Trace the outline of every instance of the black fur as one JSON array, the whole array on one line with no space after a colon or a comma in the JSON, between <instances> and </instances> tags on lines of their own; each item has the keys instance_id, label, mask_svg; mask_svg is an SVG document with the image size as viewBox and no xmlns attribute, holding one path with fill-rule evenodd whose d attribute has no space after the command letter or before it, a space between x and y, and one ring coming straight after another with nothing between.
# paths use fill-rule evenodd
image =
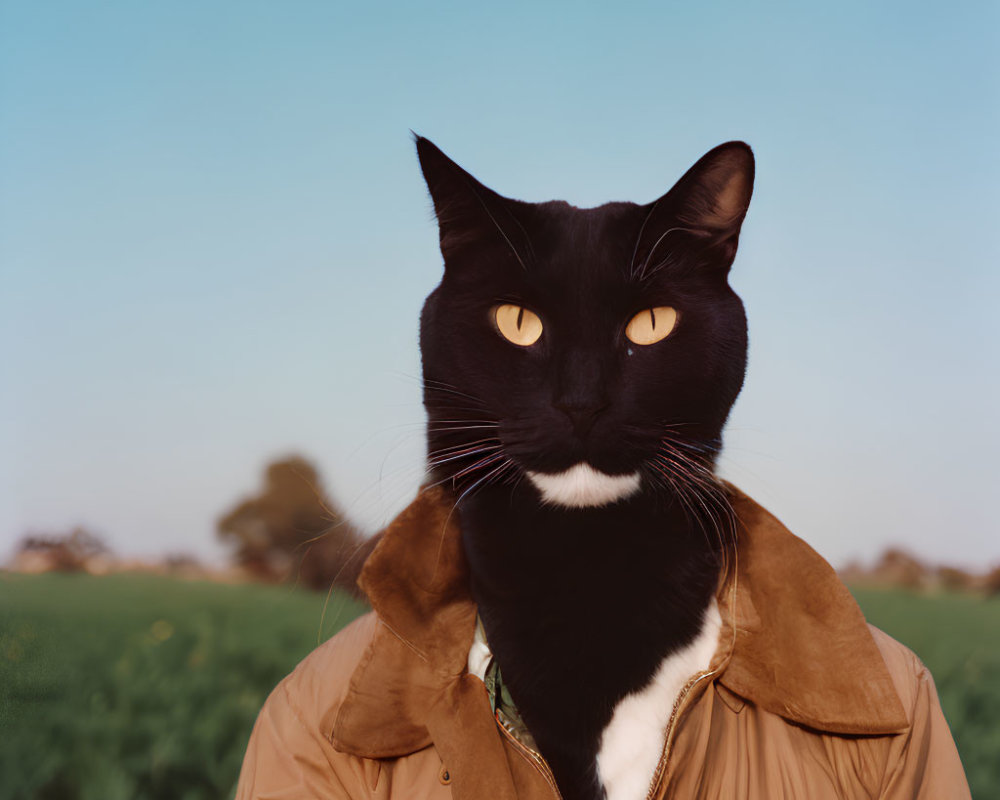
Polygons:
<instances>
[{"instance_id":1,"label":"black fur","mask_svg":"<svg viewBox=\"0 0 1000 800\"><path fill-rule=\"evenodd\" d=\"M706 154L664 197L646 206L620 202L583 210L561 202L533 204L506 199L478 183L426 139L417 137L417 150L439 221L446 274L427 300L421 317L424 399L428 414L428 454L433 481L451 481L460 497L458 508L477 601L487 635L513 697L568 800L602 797L595 764L601 733L618 701L647 682L663 658L695 638L731 542L727 502L712 473L724 423L743 382L746 359L746 323L742 304L726 281L753 184L753 157L747 145L729 142ZM557 472L583 461L608 474L642 473L641 493L606 508L569 509L545 506L524 471ZM545 329L537 344L522 349L503 339L493 323L492 310L501 302L521 305L540 315ZM657 344L640 347L625 339L624 328L634 314L655 306L674 306L679 315L675 332Z\"/></svg>"}]
</instances>

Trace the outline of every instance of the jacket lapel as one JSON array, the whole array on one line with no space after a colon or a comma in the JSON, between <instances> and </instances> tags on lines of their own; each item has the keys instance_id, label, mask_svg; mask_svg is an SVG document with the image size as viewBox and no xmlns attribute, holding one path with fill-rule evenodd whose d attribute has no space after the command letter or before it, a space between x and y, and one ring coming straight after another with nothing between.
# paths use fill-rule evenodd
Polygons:
<instances>
[{"instance_id":1,"label":"jacket lapel","mask_svg":"<svg viewBox=\"0 0 1000 800\"><path fill-rule=\"evenodd\" d=\"M426 490L392 522L364 566L359 582L379 618L375 634L351 680L349 690L332 725L331 736L337 748L360 756L381 758L402 756L431 744L426 721L443 692L463 675L474 632L476 609L470 595L458 530L452 514L453 504L441 489Z\"/></svg>"},{"instance_id":2,"label":"jacket lapel","mask_svg":"<svg viewBox=\"0 0 1000 800\"><path fill-rule=\"evenodd\" d=\"M490 797L499 800L514 800L517 796L484 684L466 672L468 654L474 635L476 608L469 592L467 569L453 512L455 500L442 489L426 489L389 527L363 568L359 583L380 619L374 637L350 681L349 690L331 726L330 737L337 749L367 758L387 758L404 756L433 744L452 776L452 789L456 798Z\"/></svg>"},{"instance_id":3,"label":"jacket lapel","mask_svg":"<svg viewBox=\"0 0 1000 800\"><path fill-rule=\"evenodd\" d=\"M899 732L907 727L907 718L880 652L853 597L828 563L803 541L789 532L775 517L735 488L730 496L741 525L735 577L735 590L720 596L724 625L721 642L731 641L732 655L719 681L730 690L761 707L791 721L818 730L843 734L883 734Z\"/></svg>"}]
</instances>

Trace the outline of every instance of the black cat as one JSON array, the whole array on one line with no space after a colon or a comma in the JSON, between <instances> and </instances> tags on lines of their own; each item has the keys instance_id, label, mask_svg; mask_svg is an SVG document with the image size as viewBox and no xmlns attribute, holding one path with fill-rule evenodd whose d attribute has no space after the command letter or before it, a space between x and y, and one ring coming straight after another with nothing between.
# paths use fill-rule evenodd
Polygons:
<instances>
[{"instance_id":1,"label":"black cat","mask_svg":"<svg viewBox=\"0 0 1000 800\"><path fill-rule=\"evenodd\" d=\"M754 160L749 146L735 141L709 151L665 196L646 206L620 202L583 210L562 202L528 203L504 198L476 181L427 140L417 137L418 154L439 222L445 277L426 301L420 323L431 479L454 486L474 595L491 650L516 706L566 798L600 798L604 792L598 757L605 731L621 699L645 686L665 659L689 646L699 635L735 539L727 496L713 472L725 421L743 383L748 335L742 303L727 282L753 186Z\"/></svg>"}]
</instances>

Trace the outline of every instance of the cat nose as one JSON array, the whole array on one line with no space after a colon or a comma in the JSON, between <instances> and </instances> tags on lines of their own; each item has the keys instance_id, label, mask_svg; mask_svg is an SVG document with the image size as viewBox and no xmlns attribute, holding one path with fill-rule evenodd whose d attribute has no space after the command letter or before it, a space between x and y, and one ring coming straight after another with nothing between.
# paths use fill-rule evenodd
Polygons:
<instances>
[{"instance_id":1,"label":"cat nose","mask_svg":"<svg viewBox=\"0 0 1000 800\"><path fill-rule=\"evenodd\" d=\"M579 405L566 402L558 401L553 404L555 408L563 412L570 420L577 435L584 438L593 426L599 414L606 408L608 404L598 405Z\"/></svg>"}]
</instances>

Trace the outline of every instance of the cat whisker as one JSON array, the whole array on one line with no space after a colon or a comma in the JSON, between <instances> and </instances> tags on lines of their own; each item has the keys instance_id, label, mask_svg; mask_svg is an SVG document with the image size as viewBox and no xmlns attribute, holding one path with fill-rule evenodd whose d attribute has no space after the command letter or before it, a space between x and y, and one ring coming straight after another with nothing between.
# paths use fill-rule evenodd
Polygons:
<instances>
[{"instance_id":1,"label":"cat whisker","mask_svg":"<svg viewBox=\"0 0 1000 800\"><path fill-rule=\"evenodd\" d=\"M642 265L638 271L638 279L643 280L649 277L646 273L648 267L656 250L667 236L671 233L678 231L695 233L692 229L680 226L675 226L665 231L656 241L650 249ZM655 270L651 275L660 269L665 263L671 261L669 254L663 261L659 262ZM640 232L640 238L636 245L636 249L641 239L641 230ZM645 228L645 221L642 227Z\"/></svg>"},{"instance_id":2,"label":"cat whisker","mask_svg":"<svg viewBox=\"0 0 1000 800\"><path fill-rule=\"evenodd\" d=\"M486 467L490 467L500 460L506 460L506 456L503 453L499 452L481 460L475 464L465 468L456 473L452 479L456 481Z\"/></svg>"},{"instance_id":3,"label":"cat whisker","mask_svg":"<svg viewBox=\"0 0 1000 800\"><path fill-rule=\"evenodd\" d=\"M445 457L433 459L428 459L428 466L434 469L456 461L466 460L487 454L493 457L500 454L500 446L486 448L482 447L461 452ZM466 469L472 469L479 465L477 463Z\"/></svg>"},{"instance_id":4,"label":"cat whisker","mask_svg":"<svg viewBox=\"0 0 1000 800\"><path fill-rule=\"evenodd\" d=\"M482 457L493 452L499 452L499 447L478 447L459 450L449 453L441 454L427 460L427 466L432 469L440 467L463 459L467 460L473 458Z\"/></svg>"},{"instance_id":5,"label":"cat whisker","mask_svg":"<svg viewBox=\"0 0 1000 800\"><path fill-rule=\"evenodd\" d=\"M428 379L422 379L421 384L423 389L434 392L439 392L443 394L450 394L470 400L477 404L481 408L485 408L486 404L479 398L471 394L462 391L456 387L442 382Z\"/></svg>"},{"instance_id":6,"label":"cat whisker","mask_svg":"<svg viewBox=\"0 0 1000 800\"><path fill-rule=\"evenodd\" d=\"M705 461L706 457L714 458L721 447L718 441L698 442L679 438L671 434L661 436L661 446L649 463L655 474L667 483L671 492L690 520L699 526L709 543L708 534L713 534L722 559L723 569L728 571L730 551L735 544L738 521L730 503L724 486Z\"/></svg>"},{"instance_id":7,"label":"cat whisker","mask_svg":"<svg viewBox=\"0 0 1000 800\"><path fill-rule=\"evenodd\" d=\"M527 267L523 259L504 229L500 225L488 206L473 188L473 193L483 209L495 227L507 244L524 271L528 271ZM516 219L515 224L521 225Z\"/></svg>"},{"instance_id":8,"label":"cat whisker","mask_svg":"<svg viewBox=\"0 0 1000 800\"><path fill-rule=\"evenodd\" d=\"M465 423L488 423L495 426L499 424L498 420L486 419L465 418L451 419L440 419L436 418L432 420L431 424Z\"/></svg>"},{"instance_id":9,"label":"cat whisker","mask_svg":"<svg viewBox=\"0 0 1000 800\"><path fill-rule=\"evenodd\" d=\"M438 448L429 451L429 457L433 457L445 452L470 447L481 444L499 444L499 438L488 436L474 440L464 440L456 444Z\"/></svg>"},{"instance_id":10,"label":"cat whisker","mask_svg":"<svg viewBox=\"0 0 1000 800\"><path fill-rule=\"evenodd\" d=\"M433 430L436 432L454 432L472 430L493 430L497 429L497 425L490 425L478 424L457 426L459 425L449 425L438 427L433 427L430 423L428 426L428 430Z\"/></svg>"},{"instance_id":11,"label":"cat whisker","mask_svg":"<svg viewBox=\"0 0 1000 800\"><path fill-rule=\"evenodd\" d=\"M457 504L461 503L463 499L472 493L476 489L483 485L491 479L500 475L504 471L513 465L513 461L507 457L504 457L503 462L497 467L479 479L462 492L458 500Z\"/></svg>"}]
</instances>

